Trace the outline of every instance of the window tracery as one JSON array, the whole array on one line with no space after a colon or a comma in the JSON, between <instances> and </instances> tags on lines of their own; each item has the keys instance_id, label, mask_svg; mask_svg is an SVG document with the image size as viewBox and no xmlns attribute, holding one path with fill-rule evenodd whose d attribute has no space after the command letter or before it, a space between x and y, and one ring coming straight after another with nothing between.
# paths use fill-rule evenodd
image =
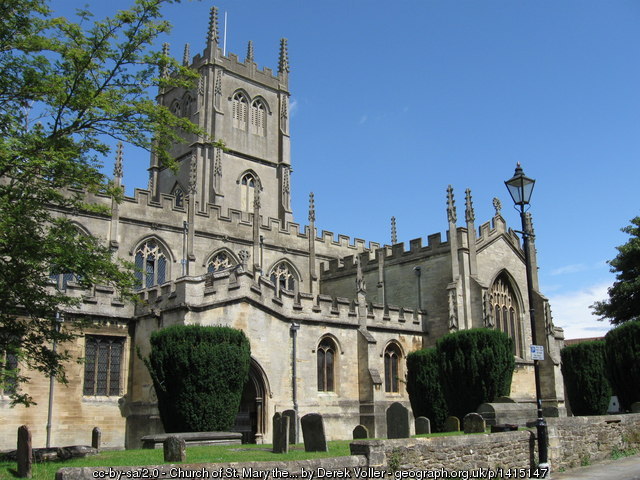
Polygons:
<instances>
[{"instance_id":1,"label":"window tracery","mask_svg":"<svg viewBox=\"0 0 640 480\"><path fill-rule=\"evenodd\" d=\"M235 265L236 263L230 256L227 252L218 252L208 263L207 268L207 272L210 273L220 272L228 269Z\"/></svg>"},{"instance_id":2,"label":"window tracery","mask_svg":"<svg viewBox=\"0 0 640 480\"><path fill-rule=\"evenodd\" d=\"M232 98L232 113L233 123L234 127L243 130L247 131L248 109L248 103L247 99L243 93L237 91Z\"/></svg>"},{"instance_id":3,"label":"window tracery","mask_svg":"<svg viewBox=\"0 0 640 480\"><path fill-rule=\"evenodd\" d=\"M493 314L495 318L495 328L504 332L512 338L514 345L514 354L520 357L523 357L523 347L522 332L519 309L515 294L508 279L505 274L501 274L495 281L491 289L490 301Z\"/></svg>"},{"instance_id":4,"label":"window tracery","mask_svg":"<svg viewBox=\"0 0 640 480\"><path fill-rule=\"evenodd\" d=\"M279 295L282 290L294 291L298 280L297 276L294 270L287 262L283 261L274 267L271 272L270 279L274 284L276 288L276 295Z\"/></svg>"},{"instance_id":5,"label":"window tracery","mask_svg":"<svg viewBox=\"0 0 640 480\"><path fill-rule=\"evenodd\" d=\"M331 392L335 391L335 358L337 349L336 348L335 343L331 338L325 337L321 341L317 349L317 369L318 391L325 392Z\"/></svg>"},{"instance_id":6,"label":"window tracery","mask_svg":"<svg viewBox=\"0 0 640 480\"><path fill-rule=\"evenodd\" d=\"M266 107L264 103L261 99L257 99L252 102L251 108L251 133L261 136L265 136L266 132Z\"/></svg>"},{"instance_id":7,"label":"window tracery","mask_svg":"<svg viewBox=\"0 0 640 480\"><path fill-rule=\"evenodd\" d=\"M399 393L399 386L400 370L399 372L401 352L397 344L391 343L386 347L384 354L385 387L385 391L388 393Z\"/></svg>"},{"instance_id":8,"label":"window tracery","mask_svg":"<svg viewBox=\"0 0 640 480\"><path fill-rule=\"evenodd\" d=\"M135 258L135 267L136 289L148 288L165 283L167 280L167 255L156 240L148 240L141 245L136 251Z\"/></svg>"},{"instance_id":9,"label":"window tracery","mask_svg":"<svg viewBox=\"0 0 640 480\"><path fill-rule=\"evenodd\" d=\"M241 210L247 212L253 211L253 207L255 196L255 190L258 186L257 180L252 173L246 173L241 180Z\"/></svg>"}]
</instances>

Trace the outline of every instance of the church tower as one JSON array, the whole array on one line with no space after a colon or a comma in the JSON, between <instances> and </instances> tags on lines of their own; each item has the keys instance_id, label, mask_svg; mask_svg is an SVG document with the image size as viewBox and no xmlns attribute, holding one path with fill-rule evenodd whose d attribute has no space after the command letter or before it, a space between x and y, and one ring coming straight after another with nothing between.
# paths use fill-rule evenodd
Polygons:
<instances>
[{"instance_id":1,"label":"church tower","mask_svg":"<svg viewBox=\"0 0 640 480\"><path fill-rule=\"evenodd\" d=\"M269 67L259 70L254 60L254 45L249 41L245 59L241 62L235 53L224 56L219 44L217 8L212 7L205 50L191 61L188 44L185 48L183 63L198 72L200 76L197 87L191 90L180 88L165 89L159 93L158 101L169 108L174 114L187 117L208 134L209 138L189 137L187 142L174 147L172 153L179 163L178 173L160 167L152 155L150 171L150 188L156 200L162 193L176 195L176 203L186 196L195 197L198 211L205 211L207 204L219 205L224 213L229 209L252 213L256 196L260 197L260 213L265 217L277 218L284 224L291 221L290 182L289 94L288 85L289 64L286 38L281 40L278 70L275 75ZM210 142L220 140L224 143L224 148L213 146Z\"/></svg>"}]
</instances>

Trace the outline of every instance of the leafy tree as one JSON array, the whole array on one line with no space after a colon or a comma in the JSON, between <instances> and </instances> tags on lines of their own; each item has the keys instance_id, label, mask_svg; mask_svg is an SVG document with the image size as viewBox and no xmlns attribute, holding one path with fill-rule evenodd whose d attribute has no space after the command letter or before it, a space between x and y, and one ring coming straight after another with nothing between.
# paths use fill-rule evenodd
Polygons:
<instances>
[{"instance_id":1,"label":"leafy tree","mask_svg":"<svg viewBox=\"0 0 640 480\"><path fill-rule=\"evenodd\" d=\"M442 431L448 414L446 405L442 391L439 372L439 365L437 353L435 348L419 350L411 353L407 356L407 389L413 412L415 418L422 416L429 418L433 431Z\"/></svg>"},{"instance_id":2,"label":"leafy tree","mask_svg":"<svg viewBox=\"0 0 640 480\"><path fill-rule=\"evenodd\" d=\"M503 332L482 328L450 333L437 341L436 349L439 360L442 389L450 414L462 418L467 414L476 410L480 404L493 401L498 397L508 395L510 390L512 377L515 366L513 340Z\"/></svg>"},{"instance_id":3,"label":"leafy tree","mask_svg":"<svg viewBox=\"0 0 640 480\"><path fill-rule=\"evenodd\" d=\"M632 403L640 401L640 320L633 320L625 323L608 332L605 337L605 353L610 383L622 406L626 410L630 409Z\"/></svg>"},{"instance_id":4,"label":"leafy tree","mask_svg":"<svg viewBox=\"0 0 640 480\"><path fill-rule=\"evenodd\" d=\"M609 261L611 273L616 273L616 281L608 290L609 299L597 302L591 307L595 314L603 318L608 318L612 324L617 325L630 321L640 319L640 215L631 220L631 225L625 227L621 230L632 237L625 244L617 247L619 253L613 260Z\"/></svg>"},{"instance_id":5,"label":"leafy tree","mask_svg":"<svg viewBox=\"0 0 640 480\"><path fill-rule=\"evenodd\" d=\"M153 380L158 399L158 405L165 432L216 431L227 431L233 426L240 403L243 388L248 376L250 361L250 346L244 332L226 327L206 327L195 325L177 325L152 333L150 340L152 349L149 358L145 362Z\"/></svg>"},{"instance_id":6,"label":"leafy tree","mask_svg":"<svg viewBox=\"0 0 640 480\"><path fill-rule=\"evenodd\" d=\"M161 18L161 7L174 0L136 0L132 7L103 20L93 21L88 11L79 11L79 23L52 17L45 0L0 0L0 171L0 368L0 388L27 382L24 368L18 370L1 359L17 356L21 365L66 382L63 364L70 356L65 349L52 350L52 341L63 342L73 338L82 323L78 317L65 318L68 328L56 329L55 314L62 308L74 305L78 301L50 286L49 273L73 273L82 285L113 285L125 296L133 284L132 276L100 241L80 234L64 215L69 212L85 211L106 213L87 201L86 192L101 191L119 195L100 172L100 158L109 152L108 141L115 139L154 151L165 165L172 166L166 148L179 139L180 132L200 133L187 119L174 117L167 108L155 104L153 97L157 89L171 85L189 86L195 75L168 57L150 48L159 35L169 30L169 24ZM34 400L18 387L12 395L12 402L29 404Z\"/></svg>"},{"instance_id":7,"label":"leafy tree","mask_svg":"<svg viewBox=\"0 0 640 480\"><path fill-rule=\"evenodd\" d=\"M571 409L574 415L603 415L607 413L611 395L611 387L608 380L605 358L605 341L592 341L568 346L561 350L562 363L561 368Z\"/></svg>"}]
</instances>

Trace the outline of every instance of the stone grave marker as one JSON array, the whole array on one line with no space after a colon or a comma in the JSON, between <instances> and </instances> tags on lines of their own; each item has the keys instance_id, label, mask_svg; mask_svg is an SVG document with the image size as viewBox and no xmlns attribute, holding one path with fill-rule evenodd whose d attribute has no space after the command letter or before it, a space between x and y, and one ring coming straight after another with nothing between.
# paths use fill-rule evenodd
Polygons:
<instances>
[{"instance_id":1,"label":"stone grave marker","mask_svg":"<svg viewBox=\"0 0 640 480\"><path fill-rule=\"evenodd\" d=\"M463 419L463 426L465 434L474 433L484 433L486 429L486 425L485 421L483 417L477 413L468 413Z\"/></svg>"},{"instance_id":2,"label":"stone grave marker","mask_svg":"<svg viewBox=\"0 0 640 480\"><path fill-rule=\"evenodd\" d=\"M409 413L408 409L398 402L394 402L386 411L387 432L387 439L410 438L409 417Z\"/></svg>"},{"instance_id":3,"label":"stone grave marker","mask_svg":"<svg viewBox=\"0 0 640 480\"><path fill-rule=\"evenodd\" d=\"M287 453L289 450L289 425L290 417L277 412L273 418L273 453Z\"/></svg>"},{"instance_id":4,"label":"stone grave marker","mask_svg":"<svg viewBox=\"0 0 640 480\"><path fill-rule=\"evenodd\" d=\"M460 431L460 422L458 418L454 416L450 416L445 420L444 431L447 432L453 432Z\"/></svg>"},{"instance_id":5,"label":"stone grave marker","mask_svg":"<svg viewBox=\"0 0 640 480\"><path fill-rule=\"evenodd\" d=\"M186 461L186 443L184 439L177 436L171 435L163 442L164 462L182 462Z\"/></svg>"},{"instance_id":6,"label":"stone grave marker","mask_svg":"<svg viewBox=\"0 0 640 480\"><path fill-rule=\"evenodd\" d=\"M100 449L101 439L101 429L98 427L94 427L92 431L92 437L91 446L96 449L98 450Z\"/></svg>"},{"instance_id":7,"label":"stone grave marker","mask_svg":"<svg viewBox=\"0 0 640 480\"><path fill-rule=\"evenodd\" d=\"M631 413L640 413L640 402L635 402L630 405L631 410Z\"/></svg>"},{"instance_id":8,"label":"stone grave marker","mask_svg":"<svg viewBox=\"0 0 640 480\"><path fill-rule=\"evenodd\" d=\"M32 442L31 433L26 425L23 425L18 428L17 451L17 461L18 477L25 478L32 478Z\"/></svg>"},{"instance_id":9,"label":"stone grave marker","mask_svg":"<svg viewBox=\"0 0 640 480\"><path fill-rule=\"evenodd\" d=\"M353 433L353 439L365 439L369 438L369 433L367 427L363 425L358 425L354 428Z\"/></svg>"},{"instance_id":10,"label":"stone grave marker","mask_svg":"<svg viewBox=\"0 0 640 480\"><path fill-rule=\"evenodd\" d=\"M292 410L286 410L281 414L289 418L289 434L288 436L289 440L289 444L295 444L297 437L296 433L297 431L297 418L296 411L291 409Z\"/></svg>"},{"instance_id":11,"label":"stone grave marker","mask_svg":"<svg viewBox=\"0 0 640 480\"><path fill-rule=\"evenodd\" d=\"M431 434L430 421L427 417L422 416L415 419L415 431L416 435L423 434Z\"/></svg>"},{"instance_id":12,"label":"stone grave marker","mask_svg":"<svg viewBox=\"0 0 640 480\"><path fill-rule=\"evenodd\" d=\"M303 416L301 419L301 424L305 448L305 452L322 451L328 451L324 427L323 419L321 415L316 413L311 413Z\"/></svg>"}]
</instances>

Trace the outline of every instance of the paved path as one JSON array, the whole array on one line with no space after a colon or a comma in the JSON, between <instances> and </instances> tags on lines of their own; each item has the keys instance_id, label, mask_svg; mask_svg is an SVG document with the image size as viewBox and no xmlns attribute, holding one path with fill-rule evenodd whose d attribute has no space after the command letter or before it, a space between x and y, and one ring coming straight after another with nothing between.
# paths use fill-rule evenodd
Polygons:
<instances>
[{"instance_id":1,"label":"paved path","mask_svg":"<svg viewBox=\"0 0 640 480\"><path fill-rule=\"evenodd\" d=\"M612 460L601 462L591 466L572 469L563 473L552 472L552 480L626 480L640 480L640 455L636 455L616 460Z\"/></svg>"}]
</instances>

